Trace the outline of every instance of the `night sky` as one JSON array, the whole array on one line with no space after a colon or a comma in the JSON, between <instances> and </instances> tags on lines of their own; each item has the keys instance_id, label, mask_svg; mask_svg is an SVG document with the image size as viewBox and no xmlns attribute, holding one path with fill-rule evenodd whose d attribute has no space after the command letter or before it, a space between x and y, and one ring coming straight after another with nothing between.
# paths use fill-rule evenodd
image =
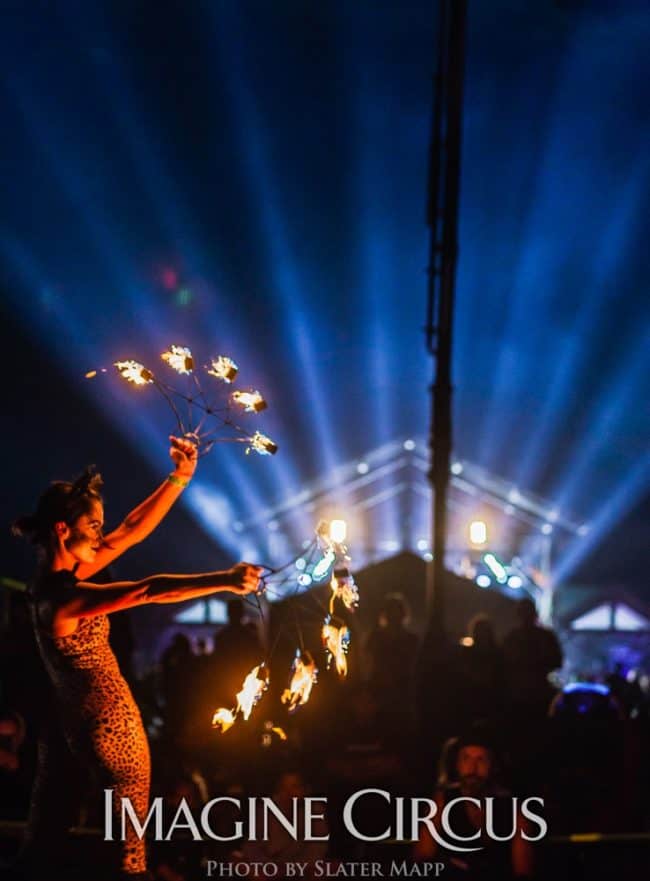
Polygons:
<instances>
[{"instance_id":1,"label":"night sky","mask_svg":"<svg viewBox=\"0 0 650 881\"><path fill-rule=\"evenodd\" d=\"M201 361L221 352L237 360L243 384L263 390L270 407L254 424L280 443L277 457L246 456L240 445L221 445L201 462L196 485L158 533L120 564L120 575L218 566L238 555L264 553L261 535L236 535L231 527L333 469L391 440L427 435L431 370L424 343L428 235L425 212L436 24L435 3L404 0L151 2L3 2L0 14L0 98L3 113L0 225L5 476L0 504L2 524L31 508L48 479L70 477L94 461L105 475L109 526L168 473L166 436L175 426L164 406L108 375L86 381L85 371L129 357L157 367L169 343L188 345ZM650 506L650 268L644 236L650 190L650 9L644 3L469 0L459 261L454 356L454 453L535 494L593 528L558 561L566 580L624 584L646 595ZM29 572L29 553L3 530L2 574L24 578Z\"/></svg>"}]
</instances>

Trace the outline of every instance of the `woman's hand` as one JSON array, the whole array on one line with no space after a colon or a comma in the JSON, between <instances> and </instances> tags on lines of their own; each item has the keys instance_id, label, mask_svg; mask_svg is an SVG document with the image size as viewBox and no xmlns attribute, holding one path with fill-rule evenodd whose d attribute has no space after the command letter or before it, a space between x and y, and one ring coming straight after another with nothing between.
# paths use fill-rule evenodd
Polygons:
<instances>
[{"instance_id":1,"label":"woman's hand","mask_svg":"<svg viewBox=\"0 0 650 881\"><path fill-rule=\"evenodd\" d=\"M175 465L175 474L185 479L190 479L193 475L197 464L198 456L198 452L196 444L186 438L179 438L174 436L170 436L170 455Z\"/></svg>"},{"instance_id":2,"label":"woman's hand","mask_svg":"<svg viewBox=\"0 0 650 881\"><path fill-rule=\"evenodd\" d=\"M257 591L259 587L262 573L264 571L264 567L242 562L232 567L228 572L230 577L229 584L229 589L236 593L244 595Z\"/></svg>"}]
</instances>

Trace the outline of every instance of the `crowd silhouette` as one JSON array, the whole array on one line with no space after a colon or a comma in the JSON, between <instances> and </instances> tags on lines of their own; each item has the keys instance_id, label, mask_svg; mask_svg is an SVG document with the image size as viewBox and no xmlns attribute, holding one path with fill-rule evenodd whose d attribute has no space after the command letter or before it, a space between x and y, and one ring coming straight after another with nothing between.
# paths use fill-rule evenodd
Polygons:
<instances>
[{"instance_id":1,"label":"crowd silhouette","mask_svg":"<svg viewBox=\"0 0 650 881\"><path fill-rule=\"evenodd\" d=\"M410 627L408 605L400 593L387 594L373 628L357 635L357 660L345 681L323 667L310 702L290 716L278 701L259 704L249 722L238 724L221 736L210 727L212 712L219 706L229 707L246 674L261 660L264 651L257 621L247 620L247 606L237 598L228 603L228 620L210 639L193 640L190 631L178 630L146 678L132 681L152 743L153 796L161 796L171 816L182 799L198 811L210 798L270 795L280 805L312 793L327 797L326 843L294 841L277 822L266 841L197 842L181 835L168 842L150 842L151 868L159 881L191 881L204 877L207 860L278 862L303 859L313 870L317 860L439 860L446 865L444 878L508 879L517 877L600 878L611 857L599 857L600 867L583 875L563 837L579 833L640 834L650 829L650 811L644 801L649 775L647 750L648 696L639 677L632 681L619 665L600 683L577 683L560 691L549 674L562 669L562 645L553 631L538 624L534 603L528 599L518 602L518 624L499 642L489 616L475 616L460 642L431 629L421 640ZM417 842L368 843L352 835L342 821L342 807L351 794L365 788L383 789L395 796L433 798L441 809L454 796L493 796L498 823L506 823L506 807L514 796L543 798L550 839L538 848L526 844L520 832L508 843L485 841L479 857L447 853L424 833ZM15 843L5 824L25 818L34 766L35 747L47 694L22 613L16 608L11 637L4 641L0 669L0 819L5 823L1 848L6 859ZM359 829L382 830L391 820L376 801L356 815ZM99 792L86 791L78 818L79 826L101 826ZM469 835L481 824L470 808L457 819L462 834ZM234 819L226 804L212 822L226 834ZM132 637L122 634L122 661L128 669ZM64 877L77 878L69 864ZM614 849L610 865L621 856Z\"/></svg>"}]
</instances>

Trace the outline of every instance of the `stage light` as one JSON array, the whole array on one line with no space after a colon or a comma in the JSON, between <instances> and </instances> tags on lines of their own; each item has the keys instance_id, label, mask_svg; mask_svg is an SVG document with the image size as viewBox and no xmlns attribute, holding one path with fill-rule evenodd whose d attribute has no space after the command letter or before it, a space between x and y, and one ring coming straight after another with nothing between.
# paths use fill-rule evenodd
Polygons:
<instances>
[{"instance_id":1,"label":"stage light","mask_svg":"<svg viewBox=\"0 0 650 881\"><path fill-rule=\"evenodd\" d=\"M507 583L510 588L515 589L520 589L523 585L523 580L520 576L516 575L511 575L508 579Z\"/></svg>"},{"instance_id":2,"label":"stage light","mask_svg":"<svg viewBox=\"0 0 650 881\"><path fill-rule=\"evenodd\" d=\"M429 545L429 541L426 539L419 539L417 542L417 549L421 551L424 551L428 549Z\"/></svg>"},{"instance_id":3,"label":"stage light","mask_svg":"<svg viewBox=\"0 0 650 881\"><path fill-rule=\"evenodd\" d=\"M206 368L208 374L213 376L229 384L233 382L237 375L239 367L231 358L221 355L211 360L210 366Z\"/></svg>"},{"instance_id":4,"label":"stage light","mask_svg":"<svg viewBox=\"0 0 650 881\"><path fill-rule=\"evenodd\" d=\"M295 562L295 566L299 571L303 571L306 567L306 562L305 558L301 557L299 557Z\"/></svg>"},{"instance_id":5,"label":"stage light","mask_svg":"<svg viewBox=\"0 0 650 881\"><path fill-rule=\"evenodd\" d=\"M481 520L471 521L469 528L469 538L472 545L479 546L486 545L488 536L487 533L487 526L485 522Z\"/></svg>"},{"instance_id":6,"label":"stage light","mask_svg":"<svg viewBox=\"0 0 650 881\"><path fill-rule=\"evenodd\" d=\"M426 552L422 554L422 559L426 562L432 562L433 560L433 554L430 552Z\"/></svg>"},{"instance_id":7,"label":"stage light","mask_svg":"<svg viewBox=\"0 0 650 881\"><path fill-rule=\"evenodd\" d=\"M407 439L404 443L403 445L404 449L408 451L412 451L415 449L416 445L415 441L411 439Z\"/></svg>"},{"instance_id":8,"label":"stage light","mask_svg":"<svg viewBox=\"0 0 650 881\"><path fill-rule=\"evenodd\" d=\"M307 573L302 573L298 576L297 581L299 585L304 588L310 587L313 581L312 576Z\"/></svg>"},{"instance_id":9,"label":"stage light","mask_svg":"<svg viewBox=\"0 0 650 881\"><path fill-rule=\"evenodd\" d=\"M362 475L363 475L367 474L369 470L369 465L365 462L360 462L357 466L357 472Z\"/></svg>"},{"instance_id":10,"label":"stage light","mask_svg":"<svg viewBox=\"0 0 650 881\"><path fill-rule=\"evenodd\" d=\"M501 562L491 553L483 554L483 561L494 575L499 583L505 584L507 580L507 573L505 568Z\"/></svg>"},{"instance_id":11,"label":"stage light","mask_svg":"<svg viewBox=\"0 0 650 881\"><path fill-rule=\"evenodd\" d=\"M192 291L188 288L180 288L176 294L176 302L179 306L183 307L187 306L191 303L192 297Z\"/></svg>"},{"instance_id":12,"label":"stage light","mask_svg":"<svg viewBox=\"0 0 650 881\"><path fill-rule=\"evenodd\" d=\"M463 470L463 465L459 462L453 462L450 468L452 475L458 475L462 474Z\"/></svg>"},{"instance_id":13,"label":"stage light","mask_svg":"<svg viewBox=\"0 0 650 881\"><path fill-rule=\"evenodd\" d=\"M330 547L313 568L312 575L314 581L321 581L325 578L335 561L335 552Z\"/></svg>"},{"instance_id":14,"label":"stage light","mask_svg":"<svg viewBox=\"0 0 650 881\"><path fill-rule=\"evenodd\" d=\"M339 519L333 519L329 525L329 536L332 542L336 544L342 544L345 542L347 533L347 524L345 520Z\"/></svg>"},{"instance_id":15,"label":"stage light","mask_svg":"<svg viewBox=\"0 0 650 881\"><path fill-rule=\"evenodd\" d=\"M482 574L477 576L476 583L479 587L484 588L489 588L491 585L491 581L490 577L484 574Z\"/></svg>"},{"instance_id":16,"label":"stage light","mask_svg":"<svg viewBox=\"0 0 650 881\"><path fill-rule=\"evenodd\" d=\"M541 528L541 532L545 535L549 535L553 533L553 528L552 524L548 523L544 523Z\"/></svg>"},{"instance_id":17,"label":"stage light","mask_svg":"<svg viewBox=\"0 0 650 881\"><path fill-rule=\"evenodd\" d=\"M521 501L521 497L520 493L517 488L512 488L508 493L508 500L513 504L517 504Z\"/></svg>"}]
</instances>

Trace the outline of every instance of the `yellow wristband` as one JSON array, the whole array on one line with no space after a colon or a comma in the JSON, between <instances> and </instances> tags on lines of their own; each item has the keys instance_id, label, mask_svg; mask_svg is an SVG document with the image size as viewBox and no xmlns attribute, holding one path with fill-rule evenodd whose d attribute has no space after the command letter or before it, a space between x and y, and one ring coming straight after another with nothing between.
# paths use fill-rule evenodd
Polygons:
<instances>
[{"instance_id":1,"label":"yellow wristband","mask_svg":"<svg viewBox=\"0 0 650 881\"><path fill-rule=\"evenodd\" d=\"M184 488L188 486L190 480L178 476L174 473L170 473L168 477L168 481L174 485L179 487Z\"/></svg>"}]
</instances>

